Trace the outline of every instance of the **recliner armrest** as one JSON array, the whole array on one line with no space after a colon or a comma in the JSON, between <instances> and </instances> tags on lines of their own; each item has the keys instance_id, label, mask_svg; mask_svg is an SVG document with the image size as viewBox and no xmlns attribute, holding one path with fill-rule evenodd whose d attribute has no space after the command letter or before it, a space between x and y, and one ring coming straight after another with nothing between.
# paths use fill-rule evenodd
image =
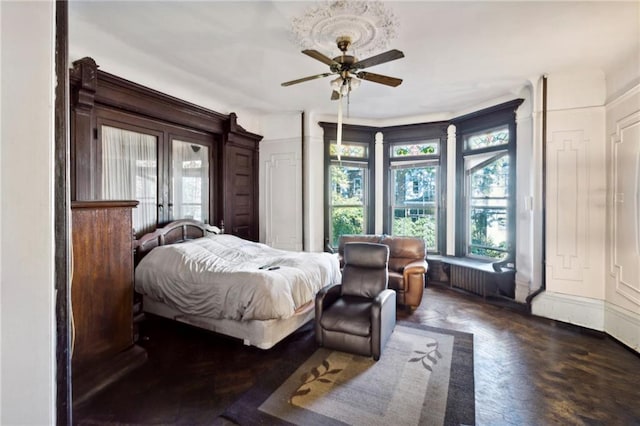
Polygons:
<instances>
[{"instance_id":1,"label":"recliner armrest","mask_svg":"<svg viewBox=\"0 0 640 426\"><path fill-rule=\"evenodd\" d=\"M394 314L393 316L395 321L395 315L396 293L393 289L385 289L376 296L372 303L371 312L372 324L376 323L386 309L386 306L393 305Z\"/></svg>"},{"instance_id":2,"label":"recliner armrest","mask_svg":"<svg viewBox=\"0 0 640 426\"><path fill-rule=\"evenodd\" d=\"M396 319L396 292L391 289L385 289L377 295L371 307L371 350L373 358L377 361L380 357L382 347L384 347L395 327Z\"/></svg>"},{"instance_id":3,"label":"recliner armrest","mask_svg":"<svg viewBox=\"0 0 640 426\"><path fill-rule=\"evenodd\" d=\"M404 304L414 310L420 304L423 294L425 283L425 275L428 269L428 263L424 260L417 260L408 264L405 268L403 272L404 298Z\"/></svg>"},{"instance_id":4,"label":"recliner armrest","mask_svg":"<svg viewBox=\"0 0 640 426\"><path fill-rule=\"evenodd\" d=\"M332 305L341 295L342 284L334 284L336 285L328 286L322 289L316 294L315 303L315 308L316 318L318 319L322 316L322 311Z\"/></svg>"},{"instance_id":5,"label":"recliner armrest","mask_svg":"<svg viewBox=\"0 0 640 426\"><path fill-rule=\"evenodd\" d=\"M336 284L334 285L325 287L316 294L315 303L315 321L316 341L321 347L323 344L321 327L320 323L323 311L334 303L341 295L342 284Z\"/></svg>"},{"instance_id":6,"label":"recliner armrest","mask_svg":"<svg viewBox=\"0 0 640 426\"><path fill-rule=\"evenodd\" d=\"M425 274L428 269L428 263L424 260L419 260L419 259L405 265L403 270L403 274Z\"/></svg>"},{"instance_id":7,"label":"recliner armrest","mask_svg":"<svg viewBox=\"0 0 640 426\"><path fill-rule=\"evenodd\" d=\"M380 307L387 303L389 303L392 298L394 302L396 297L396 293L394 290L390 289L385 289L376 296L374 300L374 306L380 306Z\"/></svg>"}]
</instances>

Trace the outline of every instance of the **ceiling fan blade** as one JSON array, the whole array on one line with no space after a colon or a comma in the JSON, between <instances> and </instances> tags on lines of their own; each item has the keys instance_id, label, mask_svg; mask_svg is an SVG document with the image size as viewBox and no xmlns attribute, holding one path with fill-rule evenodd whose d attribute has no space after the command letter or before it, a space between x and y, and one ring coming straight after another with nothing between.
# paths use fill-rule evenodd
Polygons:
<instances>
[{"instance_id":1,"label":"ceiling fan blade","mask_svg":"<svg viewBox=\"0 0 640 426\"><path fill-rule=\"evenodd\" d=\"M334 90L333 92L332 90L331 100L338 100L340 99L340 95L339 92L338 92Z\"/></svg>"},{"instance_id":2,"label":"ceiling fan blade","mask_svg":"<svg viewBox=\"0 0 640 426\"><path fill-rule=\"evenodd\" d=\"M304 50L301 52L319 61L331 66L332 65L339 65L339 63L319 52L315 50L307 49L308 50Z\"/></svg>"},{"instance_id":3,"label":"ceiling fan blade","mask_svg":"<svg viewBox=\"0 0 640 426\"><path fill-rule=\"evenodd\" d=\"M357 73L357 77L366 80L386 85L396 87L401 84L403 80L398 78L391 77L383 75L367 72L362 71L362 72Z\"/></svg>"},{"instance_id":4,"label":"ceiling fan blade","mask_svg":"<svg viewBox=\"0 0 640 426\"><path fill-rule=\"evenodd\" d=\"M353 69L364 69L364 68L376 65L394 60L399 59L404 57L404 52L394 49L389 51L373 56L357 62L353 64Z\"/></svg>"},{"instance_id":5,"label":"ceiling fan blade","mask_svg":"<svg viewBox=\"0 0 640 426\"><path fill-rule=\"evenodd\" d=\"M331 75L334 73L327 72L329 73L324 73L306 77L286 82L282 83L281 82L281 86L285 86L284 87L316 79L326 77Z\"/></svg>"}]
</instances>

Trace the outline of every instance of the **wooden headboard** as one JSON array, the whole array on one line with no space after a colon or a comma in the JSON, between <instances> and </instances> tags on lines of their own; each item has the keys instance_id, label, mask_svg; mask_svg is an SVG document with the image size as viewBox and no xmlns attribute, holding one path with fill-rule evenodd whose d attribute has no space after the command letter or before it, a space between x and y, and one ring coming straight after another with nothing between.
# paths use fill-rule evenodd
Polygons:
<instances>
[{"instance_id":1,"label":"wooden headboard","mask_svg":"<svg viewBox=\"0 0 640 426\"><path fill-rule=\"evenodd\" d=\"M135 259L136 266L141 259L155 247L182 242L203 237L212 234L220 234L221 230L217 227L193 220L185 219L169 222L164 227L158 228L154 231L144 235L134 241Z\"/></svg>"}]
</instances>

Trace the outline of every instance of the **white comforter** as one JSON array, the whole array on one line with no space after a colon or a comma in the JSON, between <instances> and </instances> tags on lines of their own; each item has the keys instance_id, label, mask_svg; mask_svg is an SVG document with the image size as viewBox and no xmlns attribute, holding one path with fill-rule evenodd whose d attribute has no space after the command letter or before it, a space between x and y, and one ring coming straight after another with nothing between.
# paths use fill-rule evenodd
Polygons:
<instances>
[{"instance_id":1,"label":"white comforter","mask_svg":"<svg viewBox=\"0 0 640 426\"><path fill-rule=\"evenodd\" d=\"M135 271L135 287L138 292L170 306L186 314L217 318L240 320L254 320L283 319L291 317L298 308L313 300L317 292L325 286L340 282L339 261L330 253L293 252L274 249L262 244L250 242L231 235L212 235L187 242L155 248L141 260ZM280 268L272 270L266 268L275 266Z\"/></svg>"}]
</instances>

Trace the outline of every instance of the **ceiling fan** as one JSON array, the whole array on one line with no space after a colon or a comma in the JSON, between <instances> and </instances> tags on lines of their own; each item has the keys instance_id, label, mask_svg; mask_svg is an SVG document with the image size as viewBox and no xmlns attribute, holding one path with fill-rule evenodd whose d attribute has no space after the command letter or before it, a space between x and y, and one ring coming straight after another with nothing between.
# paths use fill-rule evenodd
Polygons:
<instances>
[{"instance_id":1,"label":"ceiling fan","mask_svg":"<svg viewBox=\"0 0 640 426\"><path fill-rule=\"evenodd\" d=\"M281 86L288 86L332 75L339 75L336 79L331 82L333 90L331 99L336 100L343 96L347 95L360 84L360 79L395 87L402 83L402 79L359 70L405 57L402 51L395 49L373 56L363 60L359 60L355 57L346 53L351 44L351 38L347 36L337 37L336 43L338 48L343 54L332 59L315 50L302 50L303 53L329 66L330 72L323 73L294 80L282 83Z\"/></svg>"}]
</instances>

